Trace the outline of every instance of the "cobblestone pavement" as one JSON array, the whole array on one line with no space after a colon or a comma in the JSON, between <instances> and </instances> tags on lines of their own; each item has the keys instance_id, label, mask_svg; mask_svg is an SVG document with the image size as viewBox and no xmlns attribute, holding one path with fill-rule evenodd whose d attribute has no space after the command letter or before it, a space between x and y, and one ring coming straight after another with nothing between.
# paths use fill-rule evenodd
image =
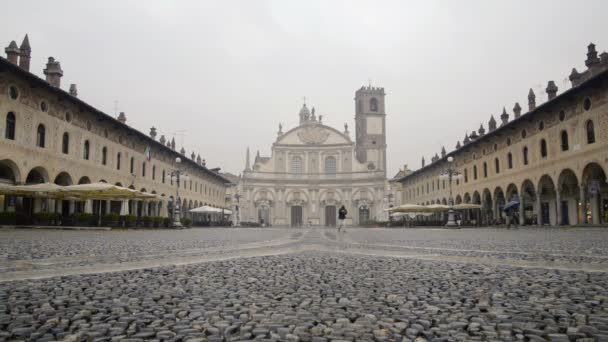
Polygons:
<instances>
[{"instance_id":1,"label":"cobblestone pavement","mask_svg":"<svg viewBox=\"0 0 608 342\"><path fill-rule=\"evenodd\" d=\"M194 229L185 231L140 231L140 238L130 232L64 232L46 246L38 231L0 231L0 249L4 258L0 286L0 340L142 341L146 340L197 341L235 341L239 340L310 341L368 340L385 341L463 341L467 340L536 341L608 341L608 230L594 229L445 230L351 229L339 235L335 230L241 229ZM36 245L45 247L29 254L27 248ZM117 255L123 255L121 261L112 261Z\"/></svg>"}]
</instances>

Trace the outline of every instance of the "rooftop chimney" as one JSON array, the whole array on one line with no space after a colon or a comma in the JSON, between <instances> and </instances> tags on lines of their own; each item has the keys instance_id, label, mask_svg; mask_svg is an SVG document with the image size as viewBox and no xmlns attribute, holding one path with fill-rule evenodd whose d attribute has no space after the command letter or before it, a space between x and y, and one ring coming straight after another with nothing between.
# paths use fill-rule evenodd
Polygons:
<instances>
[{"instance_id":1,"label":"rooftop chimney","mask_svg":"<svg viewBox=\"0 0 608 342\"><path fill-rule=\"evenodd\" d=\"M152 139L155 140L157 135L157 132L155 127L151 127L150 129L150 133L149 134Z\"/></svg>"},{"instance_id":2,"label":"rooftop chimney","mask_svg":"<svg viewBox=\"0 0 608 342\"><path fill-rule=\"evenodd\" d=\"M63 77L63 72L61 68L60 63L53 58L54 57L49 57L46 67L43 72L46 76L46 81L50 84L55 87L60 88L60 83L62 75Z\"/></svg>"},{"instance_id":3,"label":"rooftop chimney","mask_svg":"<svg viewBox=\"0 0 608 342\"><path fill-rule=\"evenodd\" d=\"M117 119L118 121L124 124L126 124L127 119L125 114L124 112L120 112L120 113Z\"/></svg>"},{"instance_id":4,"label":"rooftop chimney","mask_svg":"<svg viewBox=\"0 0 608 342\"><path fill-rule=\"evenodd\" d=\"M27 33L24 38L20 47L19 67L25 70L26 71L30 71L31 49L28 36Z\"/></svg>"},{"instance_id":5,"label":"rooftop chimney","mask_svg":"<svg viewBox=\"0 0 608 342\"><path fill-rule=\"evenodd\" d=\"M503 111L500 117L501 119L501 126L502 126L508 123L509 116L506 111L506 109L507 108L503 107Z\"/></svg>"},{"instance_id":6,"label":"rooftop chimney","mask_svg":"<svg viewBox=\"0 0 608 342\"><path fill-rule=\"evenodd\" d=\"M551 100L556 97L557 91L558 91L558 87L556 86L554 81L549 81L546 90L547 95L548 93L548 100Z\"/></svg>"},{"instance_id":7,"label":"rooftop chimney","mask_svg":"<svg viewBox=\"0 0 608 342\"><path fill-rule=\"evenodd\" d=\"M528 103L529 111L533 111L536 108L535 95L532 88L530 88L528 96Z\"/></svg>"},{"instance_id":8,"label":"rooftop chimney","mask_svg":"<svg viewBox=\"0 0 608 342\"><path fill-rule=\"evenodd\" d=\"M496 128L496 124L497 124L495 119L494 118L492 114L491 117L491 118L488 123L489 131L490 132L494 131Z\"/></svg>"},{"instance_id":9,"label":"rooftop chimney","mask_svg":"<svg viewBox=\"0 0 608 342\"><path fill-rule=\"evenodd\" d=\"M72 96L76 97L78 96L77 85L75 84L70 84L69 92Z\"/></svg>"},{"instance_id":10,"label":"rooftop chimney","mask_svg":"<svg viewBox=\"0 0 608 342\"><path fill-rule=\"evenodd\" d=\"M515 119L520 117L521 115L521 111L522 109L518 102L516 102L514 108L513 107L514 117Z\"/></svg>"},{"instance_id":11,"label":"rooftop chimney","mask_svg":"<svg viewBox=\"0 0 608 342\"><path fill-rule=\"evenodd\" d=\"M20 50L17 45L15 41L14 40L10 42L9 46L5 48L5 51L7 55L7 60L11 63L15 65L18 65L18 58L20 54Z\"/></svg>"},{"instance_id":12,"label":"rooftop chimney","mask_svg":"<svg viewBox=\"0 0 608 342\"><path fill-rule=\"evenodd\" d=\"M595 44L591 43L588 45L587 60L585 61L585 65L589 68L599 63L599 59L597 56L597 52L595 48Z\"/></svg>"}]
</instances>

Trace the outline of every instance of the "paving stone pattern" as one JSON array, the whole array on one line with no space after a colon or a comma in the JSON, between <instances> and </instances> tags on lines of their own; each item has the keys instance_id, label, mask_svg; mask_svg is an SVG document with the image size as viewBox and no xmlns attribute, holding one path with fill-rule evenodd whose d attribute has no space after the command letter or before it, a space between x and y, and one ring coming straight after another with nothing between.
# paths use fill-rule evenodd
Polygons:
<instances>
[{"instance_id":1,"label":"paving stone pattern","mask_svg":"<svg viewBox=\"0 0 608 342\"><path fill-rule=\"evenodd\" d=\"M606 237L604 230L553 230L551 238L543 231L522 230L508 233L489 229L452 231L438 230L367 230L349 229L345 235L331 230L261 230L236 237L229 231L210 233L208 238L198 236L205 230L167 234L159 231L158 244L197 244L237 250L249 239L262 242L289 237L287 244L295 250L285 254L233 259L180 266L164 266L126 271L0 282L0 340L47 341L239 341L243 340L292 341L608 341L608 273L601 262L607 251L585 252L601 247ZM578 265L571 270L552 269L548 267L515 267L521 259L548 260L557 254L570 265ZM87 243L68 235L63 240L67 248L79 254ZM114 232L104 232L96 243L104 245L120 240ZM123 249L133 245L148 253L151 245L132 239L124 242ZM419 253L420 257L395 257L364 255L371 253ZM454 262L464 255L480 262ZM598 271L585 271L591 260ZM314 250L298 251L304 246L316 246ZM426 260L432 253L441 259ZM188 242L186 237L201 241Z\"/></svg>"},{"instance_id":2,"label":"paving stone pattern","mask_svg":"<svg viewBox=\"0 0 608 342\"><path fill-rule=\"evenodd\" d=\"M194 265L0 283L0 339L43 340L69 339L74 341L97 340L165 340L230 341L255 339L297 341L358 340L431 340L435 341L476 340L586 341L585 337L608 341L608 281L607 274L450 263L408 259L343 255L321 252L307 252L288 255L242 259Z\"/></svg>"}]
</instances>

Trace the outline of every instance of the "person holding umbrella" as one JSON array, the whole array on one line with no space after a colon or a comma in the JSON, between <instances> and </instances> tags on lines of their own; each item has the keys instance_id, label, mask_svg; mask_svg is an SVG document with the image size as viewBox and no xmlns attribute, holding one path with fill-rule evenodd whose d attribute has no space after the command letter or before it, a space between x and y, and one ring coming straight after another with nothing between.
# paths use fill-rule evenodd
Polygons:
<instances>
[{"instance_id":1,"label":"person holding umbrella","mask_svg":"<svg viewBox=\"0 0 608 342\"><path fill-rule=\"evenodd\" d=\"M515 211L518 210L520 203L517 199L513 199L504 206L503 211L505 211L507 218L507 229L511 228L512 221L513 223L517 218L515 216ZM515 224L517 228L517 223L515 223Z\"/></svg>"}]
</instances>

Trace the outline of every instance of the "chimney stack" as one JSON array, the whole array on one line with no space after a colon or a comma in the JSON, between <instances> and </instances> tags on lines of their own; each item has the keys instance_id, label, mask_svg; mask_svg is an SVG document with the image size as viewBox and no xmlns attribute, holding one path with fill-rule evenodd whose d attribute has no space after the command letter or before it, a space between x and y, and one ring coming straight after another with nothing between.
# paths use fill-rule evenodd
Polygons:
<instances>
[{"instance_id":1,"label":"chimney stack","mask_svg":"<svg viewBox=\"0 0 608 342\"><path fill-rule=\"evenodd\" d=\"M549 81L546 90L546 92L548 96L548 100L551 100L556 97L557 91L558 91L558 87L556 86L554 81Z\"/></svg>"},{"instance_id":2,"label":"chimney stack","mask_svg":"<svg viewBox=\"0 0 608 342\"><path fill-rule=\"evenodd\" d=\"M15 41L14 40L10 42L9 46L5 48L5 51L7 55L7 60L11 63L15 65L18 65L18 58L20 54L20 50L17 45Z\"/></svg>"},{"instance_id":3,"label":"chimney stack","mask_svg":"<svg viewBox=\"0 0 608 342\"><path fill-rule=\"evenodd\" d=\"M501 119L501 126L502 126L508 123L509 116L506 111L506 109L507 108L503 107L503 111L500 117Z\"/></svg>"},{"instance_id":4,"label":"chimney stack","mask_svg":"<svg viewBox=\"0 0 608 342\"><path fill-rule=\"evenodd\" d=\"M516 102L514 108L513 107L514 117L515 119L519 118L521 115L521 111L522 109L518 102Z\"/></svg>"},{"instance_id":5,"label":"chimney stack","mask_svg":"<svg viewBox=\"0 0 608 342\"><path fill-rule=\"evenodd\" d=\"M46 81L50 84L55 87L60 88L60 83L62 75L63 77L63 72L61 68L60 63L53 58L54 57L49 57L46 67L43 72L46 76Z\"/></svg>"},{"instance_id":6,"label":"chimney stack","mask_svg":"<svg viewBox=\"0 0 608 342\"><path fill-rule=\"evenodd\" d=\"M125 114L124 112L120 112L120 113L117 119L118 121L124 124L126 124L127 119Z\"/></svg>"},{"instance_id":7,"label":"chimney stack","mask_svg":"<svg viewBox=\"0 0 608 342\"><path fill-rule=\"evenodd\" d=\"M150 134L149 132L150 137L154 140L156 140L157 132L155 127L151 127L150 130Z\"/></svg>"},{"instance_id":8,"label":"chimney stack","mask_svg":"<svg viewBox=\"0 0 608 342\"><path fill-rule=\"evenodd\" d=\"M532 88L530 88L528 96L528 104L529 110L530 112L534 110L536 108L535 95Z\"/></svg>"},{"instance_id":9,"label":"chimney stack","mask_svg":"<svg viewBox=\"0 0 608 342\"><path fill-rule=\"evenodd\" d=\"M77 86L76 84L70 84L69 93L71 95L75 97L79 96L78 95Z\"/></svg>"},{"instance_id":10,"label":"chimney stack","mask_svg":"<svg viewBox=\"0 0 608 342\"><path fill-rule=\"evenodd\" d=\"M489 131L490 132L494 131L496 129L496 125L497 125L496 121L493 116L492 114L491 117L491 118L488 123Z\"/></svg>"},{"instance_id":11,"label":"chimney stack","mask_svg":"<svg viewBox=\"0 0 608 342\"><path fill-rule=\"evenodd\" d=\"M27 33L24 38L20 47L19 67L29 72L30 68L31 53L31 49L28 36Z\"/></svg>"}]
</instances>

